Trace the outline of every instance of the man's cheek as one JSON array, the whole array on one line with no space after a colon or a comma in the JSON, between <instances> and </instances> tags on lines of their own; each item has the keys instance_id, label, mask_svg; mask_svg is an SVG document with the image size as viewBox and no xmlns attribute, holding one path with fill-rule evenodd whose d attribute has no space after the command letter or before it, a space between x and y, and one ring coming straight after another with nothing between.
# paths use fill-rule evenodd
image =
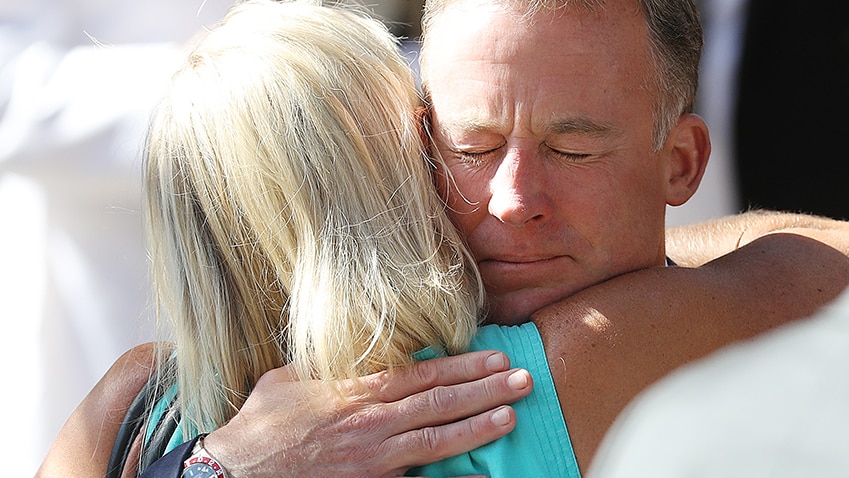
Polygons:
<instances>
[{"instance_id":1,"label":"man's cheek","mask_svg":"<svg viewBox=\"0 0 849 478\"><path fill-rule=\"evenodd\" d=\"M458 226L463 225L467 226L471 223L480 221L482 214L486 214L487 207L483 195L474 190L462 189L455 185L447 192L447 204L449 205L451 218Z\"/></svg>"},{"instance_id":2,"label":"man's cheek","mask_svg":"<svg viewBox=\"0 0 849 478\"><path fill-rule=\"evenodd\" d=\"M445 165L437 160L434 169L434 173L433 177L436 190L439 196L444 202L450 206L453 199L452 189L455 189L450 173L446 171Z\"/></svg>"}]
</instances>

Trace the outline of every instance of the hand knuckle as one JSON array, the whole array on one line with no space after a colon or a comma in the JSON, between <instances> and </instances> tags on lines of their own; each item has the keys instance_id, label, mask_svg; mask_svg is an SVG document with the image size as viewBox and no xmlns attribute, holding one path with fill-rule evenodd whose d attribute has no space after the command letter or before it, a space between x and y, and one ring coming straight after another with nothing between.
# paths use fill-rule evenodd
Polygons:
<instances>
[{"instance_id":1,"label":"hand knuckle","mask_svg":"<svg viewBox=\"0 0 849 478\"><path fill-rule=\"evenodd\" d=\"M506 377L500 376L493 376L481 381L479 392L482 400L490 402L503 395L505 391L509 391L509 387L507 386Z\"/></svg>"},{"instance_id":2,"label":"hand knuckle","mask_svg":"<svg viewBox=\"0 0 849 478\"><path fill-rule=\"evenodd\" d=\"M430 405L435 412L446 412L455 408L458 402L458 395L453 387L449 387L438 386L430 390L429 397Z\"/></svg>"},{"instance_id":3,"label":"hand knuckle","mask_svg":"<svg viewBox=\"0 0 849 478\"><path fill-rule=\"evenodd\" d=\"M361 436L381 427L387 422L386 414L382 408L377 406L360 404L355 406L350 407L343 412L343 416L339 422L338 427L340 433L347 434L356 434Z\"/></svg>"},{"instance_id":4,"label":"hand knuckle","mask_svg":"<svg viewBox=\"0 0 849 478\"><path fill-rule=\"evenodd\" d=\"M418 450L430 454L439 452L443 444L440 433L434 427L426 427L417 430L413 435L413 439L409 444L414 450Z\"/></svg>"},{"instance_id":5,"label":"hand knuckle","mask_svg":"<svg viewBox=\"0 0 849 478\"><path fill-rule=\"evenodd\" d=\"M438 369L431 360L426 362L419 363L409 368L409 373L411 373L414 380L426 388L430 388L438 384L440 375Z\"/></svg>"},{"instance_id":6,"label":"hand knuckle","mask_svg":"<svg viewBox=\"0 0 849 478\"><path fill-rule=\"evenodd\" d=\"M361 377L359 380L361 388L364 386L366 388L374 395L378 395L390 385L392 380L392 375L386 371L381 371L365 377ZM352 384L349 388L350 393L354 393L354 387Z\"/></svg>"}]
</instances>

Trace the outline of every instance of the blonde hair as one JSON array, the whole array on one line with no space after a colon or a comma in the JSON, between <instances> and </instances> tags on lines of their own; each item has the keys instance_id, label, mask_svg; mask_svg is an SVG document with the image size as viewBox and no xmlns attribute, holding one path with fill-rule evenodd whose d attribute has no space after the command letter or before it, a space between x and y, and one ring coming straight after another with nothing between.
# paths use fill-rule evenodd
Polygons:
<instances>
[{"instance_id":1,"label":"blonde hair","mask_svg":"<svg viewBox=\"0 0 849 478\"><path fill-rule=\"evenodd\" d=\"M177 377L183 415L198 432L221 426L238 411L262 373L292 361L302 377L329 379L352 377L409 363L413 352L435 344L454 354L465 350L477 327L483 288L469 255L447 217L432 184L432 166L424 155L414 110L421 104L410 69L399 53L397 44L382 24L355 11L300 2L282 3L258 0L235 6L219 26L202 39L173 79L168 95L155 111L149 131L146 180L151 253L159 308L172 322L177 344Z\"/></svg>"}]
</instances>

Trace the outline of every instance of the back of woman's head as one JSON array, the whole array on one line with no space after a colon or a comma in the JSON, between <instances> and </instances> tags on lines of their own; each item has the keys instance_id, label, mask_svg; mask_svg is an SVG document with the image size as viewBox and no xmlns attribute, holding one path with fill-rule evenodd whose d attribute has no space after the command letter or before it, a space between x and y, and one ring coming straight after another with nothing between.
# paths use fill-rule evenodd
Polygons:
<instances>
[{"instance_id":1,"label":"back of woman's head","mask_svg":"<svg viewBox=\"0 0 849 478\"><path fill-rule=\"evenodd\" d=\"M444 215L421 144L414 113L419 101L412 76L389 33L380 23L355 12L300 3L253 1L235 7L220 26L203 38L173 80L171 90L153 117L148 142L147 186L154 276L161 308L172 320L176 332L183 407L202 410L213 426L232 415L261 374L293 359L302 374L327 379L358 375L408 362L411 352L428 345L444 345L450 353L463 350L474 331L481 292L476 273L470 267L459 237Z\"/></svg>"}]
</instances>

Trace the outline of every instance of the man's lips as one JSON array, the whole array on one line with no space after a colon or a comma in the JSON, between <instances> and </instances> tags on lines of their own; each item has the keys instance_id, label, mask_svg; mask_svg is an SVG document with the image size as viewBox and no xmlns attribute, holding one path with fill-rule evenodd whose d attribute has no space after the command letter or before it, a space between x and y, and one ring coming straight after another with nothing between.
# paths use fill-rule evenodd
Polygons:
<instances>
[{"instance_id":1,"label":"man's lips","mask_svg":"<svg viewBox=\"0 0 849 478\"><path fill-rule=\"evenodd\" d=\"M492 257L480 261L481 264L486 263L522 264L528 264L545 262L556 259L562 256L552 255L550 256L528 257Z\"/></svg>"},{"instance_id":2,"label":"man's lips","mask_svg":"<svg viewBox=\"0 0 849 478\"><path fill-rule=\"evenodd\" d=\"M552 255L550 256L528 257L498 257L485 259L478 262L479 267L482 272L487 275L495 273L510 273L514 274L527 273L542 273L546 271L554 272L556 268L562 265L562 261L566 260L568 256L558 255Z\"/></svg>"}]
</instances>

